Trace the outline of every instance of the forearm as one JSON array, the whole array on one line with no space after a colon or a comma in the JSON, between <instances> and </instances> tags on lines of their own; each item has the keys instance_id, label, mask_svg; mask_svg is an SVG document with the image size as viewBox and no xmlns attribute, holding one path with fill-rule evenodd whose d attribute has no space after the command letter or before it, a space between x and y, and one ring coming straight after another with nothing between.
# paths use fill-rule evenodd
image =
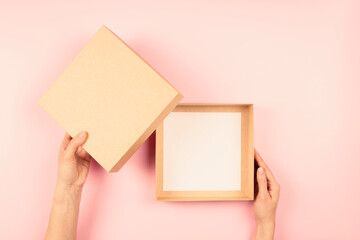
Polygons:
<instances>
[{"instance_id":1,"label":"forearm","mask_svg":"<svg viewBox=\"0 0 360 240\"><path fill-rule=\"evenodd\" d=\"M272 240L274 239L275 225L275 221L268 221L270 222L261 223L257 223L256 227L252 240Z\"/></svg>"},{"instance_id":2,"label":"forearm","mask_svg":"<svg viewBox=\"0 0 360 240\"><path fill-rule=\"evenodd\" d=\"M76 233L78 218L79 209L81 197L82 189L81 187L72 187L59 183L57 183L51 211L50 215L48 228L46 233L45 240L61 239L68 240L76 240Z\"/></svg>"}]
</instances>

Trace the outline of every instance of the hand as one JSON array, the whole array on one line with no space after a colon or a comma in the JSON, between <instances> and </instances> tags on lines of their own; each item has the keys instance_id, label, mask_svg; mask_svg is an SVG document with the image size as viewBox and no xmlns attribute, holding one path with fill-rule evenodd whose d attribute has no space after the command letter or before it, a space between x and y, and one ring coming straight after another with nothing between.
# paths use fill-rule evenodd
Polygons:
<instances>
[{"instance_id":1,"label":"hand","mask_svg":"<svg viewBox=\"0 0 360 240\"><path fill-rule=\"evenodd\" d=\"M255 149L255 159L259 167L257 170L257 177L258 193L254 202L253 208L256 222L257 225L254 239L273 239L274 235L275 225L275 220L276 210L279 198L280 192L280 187L268 166L265 163L257 151Z\"/></svg>"},{"instance_id":2,"label":"hand","mask_svg":"<svg viewBox=\"0 0 360 240\"><path fill-rule=\"evenodd\" d=\"M77 187L82 188L86 180L89 170L90 163L91 157L82 146L85 142L87 138L87 132L83 131L78 134L75 138L72 138L67 132L61 144L58 156L58 184L68 187Z\"/></svg>"},{"instance_id":3,"label":"hand","mask_svg":"<svg viewBox=\"0 0 360 240\"><path fill-rule=\"evenodd\" d=\"M88 175L91 157L81 145L85 143L87 136L87 132L81 132L73 139L67 132L61 144L58 156L58 177L48 226L45 237L46 240L65 239L76 239L76 234L79 208L80 204L82 189Z\"/></svg>"}]
</instances>

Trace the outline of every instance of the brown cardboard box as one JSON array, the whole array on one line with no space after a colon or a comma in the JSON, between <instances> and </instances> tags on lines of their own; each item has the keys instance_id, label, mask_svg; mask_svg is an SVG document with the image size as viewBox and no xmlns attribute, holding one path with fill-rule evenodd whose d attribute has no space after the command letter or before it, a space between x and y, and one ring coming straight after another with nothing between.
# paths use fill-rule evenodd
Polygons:
<instances>
[{"instance_id":1,"label":"brown cardboard box","mask_svg":"<svg viewBox=\"0 0 360 240\"><path fill-rule=\"evenodd\" d=\"M183 96L117 36L103 25L42 97L39 103L55 120L62 128L72 136L83 130L88 131L88 138L83 147L95 160L109 172L115 172L119 170L140 146L181 100Z\"/></svg>"},{"instance_id":2,"label":"brown cardboard box","mask_svg":"<svg viewBox=\"0 0 360 240\"><path fill-rule=\"evenodd\" d=\"M254 200L254 131L253 108L253 104L194 104L188 103L186 104L179 104L165 120L156 130L156 199L160 201L203 201L226 200ZM240 179L234 178L240 181L238 189L219 189L218 187L233 174L234 170L240 173ZM233 120L235 127L232 124L226 125L227 121L217 121L220 119L211 119L211 116L218 113L222 114L226 113L225 119L229 119L229 114ZM215 148L223 142L228 143L234 137L240 141L239 146L237 141L233 144L226 145L226 150L222 152ZM169 121L174 123L174 113L180 113L180 122L171 125ZM179 143L191 146L184 153L183 149L179 152ZM209 189L205 189L196 183L205 182L211 185ZM227 157L229 152L236 151L236 155L232 155L232 161ZM165 181L169 181L169 177L165 176L170 176L173 184L171 188ZM219 166L228 165L224 168L215 167L214 162L219 162ZM209 147L207 139L213 139L213 145ZM236 116L241 115L240 119L232 117L234 112ZM173 137L174 141L169 141L169 134ZM197 128L203 128L204 131L197 132ZM201 142L194 143L194 139L200 139ZM194 118L187 118L195 112ZM209 178L204 178L206 171ZM196 149L203 151L200 155ZM206 126L199 126L200 123ZM226 129L228 134L224 134ZM202 136L197 138L197 134ZM187 161L191 165L186 165ZM167 135L168 140L164 139ZM167 151L168 155L164 155ZM212 122L212 125L207 123Z\"/></svg>"}]
</instances>

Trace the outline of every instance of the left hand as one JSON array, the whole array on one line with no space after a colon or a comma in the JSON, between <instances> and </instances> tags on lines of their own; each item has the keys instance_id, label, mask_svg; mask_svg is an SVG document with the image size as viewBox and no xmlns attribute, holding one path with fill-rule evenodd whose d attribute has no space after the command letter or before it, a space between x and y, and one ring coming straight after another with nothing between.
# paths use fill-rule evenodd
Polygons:
<instances>
[{"instance_id":1,"label":"left hand","mask_svg":"<svg viewBox=\"0 0 360 240\"><path fill-rule=\"evenodd\" d=\"M87 132L82 131L73 138L67 133L65 135L60 147L58 157L58 184L67 187L71 187L82 188L86 180L89 171L90 161L92 157L86 151L82 146L85 142L87 138Z\"/></svg>"},{"instance_id":2,"label":"left hand","mask_svg":"<svg viewBox=\"0 0 360 240\"><path fill-rule=\"evenodd\" d=\"M65 135L60 147L58 155L58 175L50 218L45 238L46 240L61 239L76 239L76 235L79 209L82 191L83 186L86 180L89 171L90 161L92 157L88 154L82 146L85 142L87 138L87 132L80 132L77 136L73 138L67 133Z\"/></svg>"}]
</instances>

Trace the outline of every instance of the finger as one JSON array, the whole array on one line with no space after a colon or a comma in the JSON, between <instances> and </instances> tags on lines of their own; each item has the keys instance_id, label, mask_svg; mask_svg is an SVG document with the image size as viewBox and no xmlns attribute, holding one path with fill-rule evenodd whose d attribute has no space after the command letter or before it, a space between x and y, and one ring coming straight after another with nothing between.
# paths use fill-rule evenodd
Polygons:
<instances>
[{"instance_id":1,"label":"finger","mask_svg":"<svg viewBox=\"0 0 360 240\"><path fill-rule=\"evenodd\" d=\"M273 197L277 199L279 198L280 190L280 186L277 182L271 171L267 165L265 163L259 153L258 153L255 148L255 158L257 161L259 166L264 168L267 178L268 191L271 197L273 198Z\"/></svg>"},{"instance_id":2,"label":"finger","mask_svg":"<svg viewBox=\"0 0 360 240\"><path fill-rule=\"evenodd\" d=\"M276 182L272 181L274 182L268 182L269 189L269 193L272 198L279 199L280 191L280 185Z\"/></svg>"},{"instance_id":3,"label":"finger","mask_svg":"<svg viewBox=\"0 0 360 240\"><path fill-rule=\"evenodd\" d=\"M65 153L65 158L68 158L74 156L79 146L80 146L85 143L87 136L87 132L83 131L79 133L70 141L70 142L67 147Z\"/></svg>"},{"instance_id":4,"label":"finger","mask_svg":"<svg viewBox=\"0 0 360 240\"><path fill-rule=\"evenodd\" d=\"M258 152L254 147L254 157L259 166L264 168L268 168L268 167Z\"/></svg>"},{"instance_id":5,"label":"finger","mask_svg":"<svg viewBox=\"0 0 360 240\"><path fill-rule=\"evenodd\" d=\"M60 147L61 147L61 149L65 151L72 138L67 132L66 132Z\"/></svg>"},{"instance_id":6,"label":"finger","mask_svg":"<svg viewBox=\"0 0 360 240\"><path fill-rule=\"evenodd\" d=\"M270 169L266 164L260 155L257 151L258 150L254 149L254 155L255 159L259 166L260 167L264 168L265 171L270 181L275 181L276 183L276 180Z\"/></svg>"},{"instance_id":7,"label":"finger","mask_svg":"<svg viewBox=\"0 0 360 240\"><path fill-rule=\"evenodd\" d=\"M269 196L268 190L267 187L267 179L266 174L263 168L261 166L257 171L257 179L259 191L258 193L261 197L265 197Z\"/></svg>"},{"instance_id":8,"label":"finger","mask_svg":"<svg viewBox=\"0 0 360 240\"><path fill-rule=\"evenodd\" d=\"M88 161L90 161L92 157L91 156L82 146L80 146L77 151L77 153L79 157L84 159Z\"/></svg>"}]
</instances>

